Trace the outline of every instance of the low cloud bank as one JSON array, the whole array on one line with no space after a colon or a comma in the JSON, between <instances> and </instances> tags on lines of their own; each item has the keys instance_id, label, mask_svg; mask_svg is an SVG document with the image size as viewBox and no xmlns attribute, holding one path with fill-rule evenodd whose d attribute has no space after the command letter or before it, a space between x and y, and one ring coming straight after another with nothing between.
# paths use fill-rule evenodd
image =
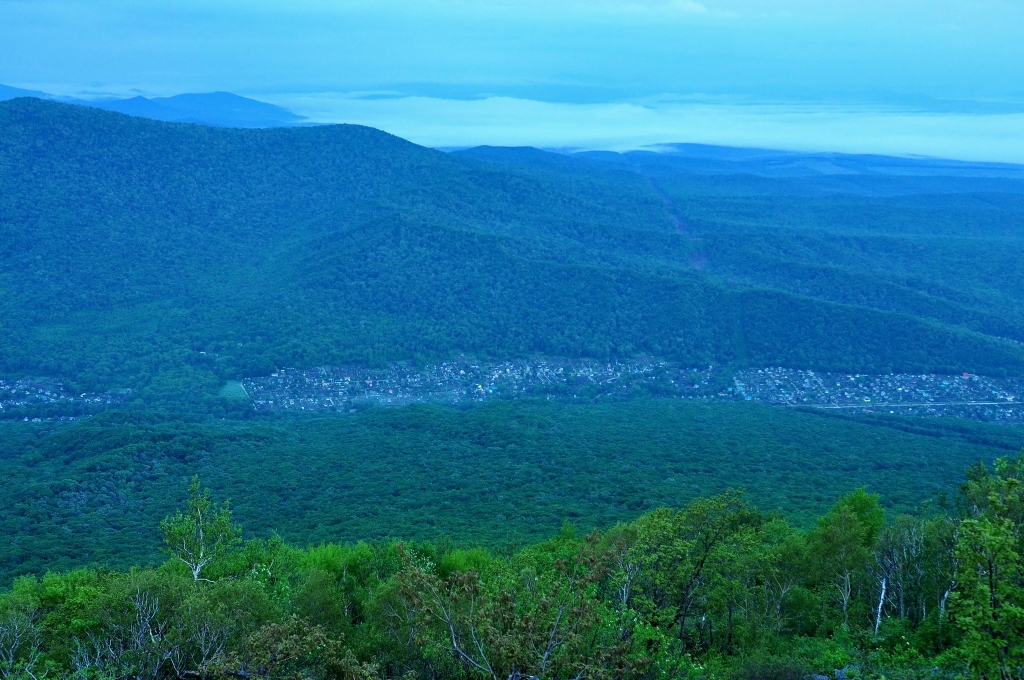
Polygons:
<instances>
[{"instance_id":1,"label":"low cloud bank","mask_svg":"<svg viewBox=\"0 0 1024 680\"><path fill-rule=\"evenodd\" d=\"M504 97L469 100L339 93L321 93L263 97L319 123L357 123L379 128L425 146L454 147L487 144L627 150L660 143L682 142L813 151L931 156L967 160L1024 163L1024 113L989 113L927 112L911 108L801 103L740 103L720 101L665 101L645 103L576 104L554 103Z\"/></svg>"}]
</instances>

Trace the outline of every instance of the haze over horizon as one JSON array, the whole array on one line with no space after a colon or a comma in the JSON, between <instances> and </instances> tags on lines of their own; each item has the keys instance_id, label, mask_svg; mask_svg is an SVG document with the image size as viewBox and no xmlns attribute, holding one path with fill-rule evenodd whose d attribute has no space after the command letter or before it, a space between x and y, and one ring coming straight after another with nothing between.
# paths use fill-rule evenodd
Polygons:
<instances>
[{"instance_id":1,"label":"haze over horizon","mask_svg":"<svg viewBox=\"0 0 1024 680\"><path fill-rule=\"evenodd\" d=\"M519 145L623 149L670 141L799 150L934 156L970 160L1024 163L1024 14L1013 0L922 2L813 3L802 0L584 0L552 3L482 0L301 2L134 4L116 0L5 0L0 3L0 82L13 86L84 98L176 95L185 92L228 91L282 106L315 122L349 122L371 125L427 146Z\"/></svg>"}]
</instances>

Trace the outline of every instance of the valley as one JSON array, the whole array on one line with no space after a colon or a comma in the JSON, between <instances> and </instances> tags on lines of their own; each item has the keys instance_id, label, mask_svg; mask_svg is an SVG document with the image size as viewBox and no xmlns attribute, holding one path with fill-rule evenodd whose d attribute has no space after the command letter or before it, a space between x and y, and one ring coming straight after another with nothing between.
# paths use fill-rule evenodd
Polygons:
<instances>
[{"instance_id":1,"label":"valley","mask_svg":"<svg viewBox=\"0 0 1024 680\"><path fill-rule=\"evenodd\" d=\"M956 417L991 422L1024 423L1024 381L971 375L901 374L877 375L825 373L795 369L771 368L730 371L723 367L689 368L668 362L643 358L621 363L546 359L485 363L461 360L418 368L398 363L379 371L356 365L303 370L282 368L269 376L244 379L241 383L256 411L353 411L368 405L395 406L417 403L462 404L501 399L611 400L638 397L685 399L707 401L751 401L773 405L843 409L849 412Z\"/></svg>"},{"instance_id":2,"label":"valley","mask_svg":"<svg viewBox=\"0 0 1024 680\"><path fill-rule=\"evenodd\" d=\"M205 411L218 408L223 383L269 375L279 367L434 365L462 355L492 363L536 356L573 357L598 363L647 356L686 367L730 366L737 370L781 367L841 374L973 374L996 378L1024 376L1024 248L1024 179L963 177L925 163L929 177L881 174L766 176L755 162L707 167L671 153L557 154L537 150L480 148L444 154L359 125L243 130L165 123L33 99L0 101L0 253L4 322L0 327L0 373L7 379L57 375L79 394L132 389L132 400L148 407Z\"/></svg>"},{"instance_id":3,"label":"valley","mask_svg":"<svg viewBox=\"0 0 1024 680\"><path fill-rule=\"evenodd\" d=\"M439 151L357 124L236 129L167 122L25 97L0 102L0 638L0 677L48 677L183 680L193 678L448 679L550 678L736 680L958 679L981 644L971 618L988 600L981 577L988 557L1018 576L1024 408L1024 173L1018 166L681 145L618 152L486 147ZM253 106L230 96L131 99L111 105L189 121L193 105ZM480 632L501 657L500 673L459 656L459 636ZM546 671L544 646L563 649L560 674Z\"/></svg>"}]
</instances>

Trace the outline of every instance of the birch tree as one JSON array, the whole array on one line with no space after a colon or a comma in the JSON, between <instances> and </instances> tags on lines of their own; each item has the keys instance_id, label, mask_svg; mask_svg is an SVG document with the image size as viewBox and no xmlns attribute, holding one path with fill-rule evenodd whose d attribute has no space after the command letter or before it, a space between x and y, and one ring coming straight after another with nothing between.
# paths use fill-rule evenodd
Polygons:
<instances>
[{"instance_id":1,"label":"birch tree","mask_svg":"<svg viewBox=\"0 0 1024 680\"><path fill-rule=\"evenodd\" d=\"M186 565L195 581L210 581L202 576L203 572L212 562L226 554L239 539L240 528L232 523L231 510L226 502L219 505L212 501L209 489L202 489L198 477L194 477L190 485L186 512L179 511L174 515L163 520L161 524L166 550L172 557Z\"/></svg>"},{"instance_id":2,"label":"birch tree","mask_svg":"<svg viewBox=\"0 0 1024 680\"><path fill-rule=\"evenodd\" d=\"M0 679L4 680L27 677L37 680L37 668L40 657L40 633L37 623L37 616L35 611L26 612L13 608L0 614Z\"/></svg>"},{"instance_id":3,"label":"birch tree","mask_svg":"<svg viewBox=\"0 0 1024 680\"><path fill-rule=\"evenodd\" d=\"M870 551L884 522L884 513L878 503L878 497L861 489L851 493L841 499L819 523L812 536L812 551L818 566L819 577L830 585L840 604L844 626L849 624L849 610L853 598L856 575L864 569L870 556Z\"/></svg>"}]
</instances>

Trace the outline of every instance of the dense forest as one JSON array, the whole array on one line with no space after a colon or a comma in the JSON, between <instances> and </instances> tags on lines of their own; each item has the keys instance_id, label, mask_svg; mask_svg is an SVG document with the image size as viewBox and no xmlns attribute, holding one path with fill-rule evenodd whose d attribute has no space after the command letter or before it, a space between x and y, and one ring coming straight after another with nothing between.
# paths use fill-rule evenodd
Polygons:
<instances>
[{"instance_id":1,"label":"dense forest","mask_svg":"<svg viewBox=\"0 0 1024 680\"><path fill-rule=\"evenodd\" d=\"M791 158L726 162L681 151L573 154L483 147L444 154L359 125L245 130L160 122L24 97L0 103L0 381L35 396L0 407L0 679L177 680L204 678L725 679L1000 678L1024 677L1024 500L1024 428L1014 425L764 406L755 403L659 398L659 390L626 390L614 400L549 391L538 398L384 408L347 401L342 413L257 412L239 379L340 363L374 367L539 357L664 360L719 376L765 366L881 375L898 372L1024 377L1024 178L901 173L870 158L837 159L858 172L806 172Z\"/></svg>"},{"instance_id":2,"label":"dense forest","mask_svg":"<svg viewBox=\"0 0 1024 680\"><path fill-rule=\"evenodd\" d=\"M762 510L781 512L795 526L807 527L842 495L862 486L882 495L883 506L889 513L916 512L952 496L967 465L1016 452L1024 442L1024 428L945 419L916 420L887 416L849 418L821 411L803 412L750 404L707 404L637 399L612 404L569 404L547 401L493 402L465 410L436 406L378 408L343 416L218 419L130 411L108 412L76 424L0 422L0 470L5 490L0 499L0 578L82 566L152 564L157 557L157 523L182 498L187 478L198 473L218 496L230 499L250 538L267 538L273 530L293 544L392 538L428 540L443 534L458 542L502 547L547 538L567 519L585 528L607 528L660 506L678 507L695 498L741 487Z\"/></svg>"},{"instance_id":3,"label":"dense forest","mask_svg":"<svg viewBox=\"0 0 1024 680\"><path fill-rule=\"evenodd\" d=\"M126 571L88 569L19 578L0 599L0 672L6 678L60 677L157 679L172 678L478 678L482 680L513 678L748 678L794 680L814 674L840 678L1018 678L1024 662L1024 453L970 468L954 507L946 511L886 518L877 496L858 489L841 498L806 530L793 529L779 514L761 512L735 491L695 500L678 509L659 508L603 531L582 532L568 524L547 541L508 551L456 547L450 541L326 543L299 550L277 539L242 541L229 505L217 503L194 477L186 504L159 524L168 560L156 567Z\"/></svg>"},{"instance_id":4,"label":"dense forest","mask_svg":"<svg viewBox=\"0 0 1024 680\"><path fill-rule=\"evenodd\" d=\"M925 183L889 178L890 194L812 191L796 180L696 174L649 153L564 156L537 151L481 149L452 154L426 149L373 129L346 125L294 129L240 130L165 123L40 100L16 99L0 106L0 374L58 376L83 392L129 387L142 405L203 408L227 379L268 373L278 366L306 367L349 361L433 360L461 353L497 358L532 354L605 358L646 354L697 365L784 366L845 371L1024 372L1021 240L1024 197L1021 180Z\"/></svg>"}]
</instances>

